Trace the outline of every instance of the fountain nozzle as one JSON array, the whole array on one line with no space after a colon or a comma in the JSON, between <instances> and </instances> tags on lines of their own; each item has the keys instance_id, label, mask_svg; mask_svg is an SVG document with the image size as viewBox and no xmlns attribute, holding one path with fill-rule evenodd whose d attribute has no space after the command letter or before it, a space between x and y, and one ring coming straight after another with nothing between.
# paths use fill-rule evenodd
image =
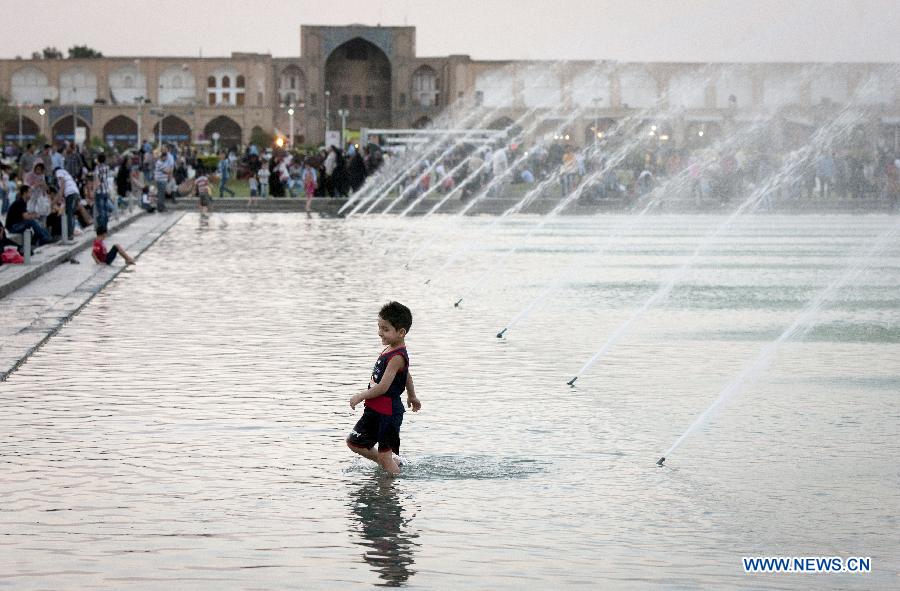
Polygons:
<instances>
[{"instance_id":1,"label":"fountain nozzle","mask_svg":"<svg viewBox=\"0 0 900 591\"><path fill-rule=\"evenodd\" d=\"M567 385L574 387L574 384L577 379L579 379L576 377L578 376L574 377L570 380L567 383Z\"/></svg>"},{"instance_id":2,"label":"fountain nozzle","mask_svg":"<svg viewBox=\"0 0 900 591\"><path fill-rule=\"evenodd\" d=\"M454 303L454 307L456 307L458 308L460 303L462 302L463 298L461 298Z\"/></svg>"},{"instance_id":3,"label":"fountain nozzle","mask_svg":"<svg viewBox=\"0 0 900 591\"><path fill-rule=\"evenodd\" d=\"M499 339L503 338L504 333L508 330L508 328L504 328L504 329L497 333L496 337Z\"/></svg>"},{"instance_id":4,"label":"fountain nozzle","mask_svg":"<svg viewBox=\"0 0 900 591\"><path fill-rule=\"evenodd\" d=\"M656 463L659 467L662 467L666 459L665 457L661 457Z\"/></svg>"}]
</instances>

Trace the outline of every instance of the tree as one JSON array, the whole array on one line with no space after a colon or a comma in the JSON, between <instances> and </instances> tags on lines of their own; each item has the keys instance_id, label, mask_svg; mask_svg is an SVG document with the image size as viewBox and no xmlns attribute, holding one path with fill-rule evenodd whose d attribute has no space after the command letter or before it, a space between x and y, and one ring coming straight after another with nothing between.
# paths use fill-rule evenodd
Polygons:
<instances>
[{"instance_id":1,"label":"tree","mask_svg":"<svg viewBox=\"0 0 900 591\"><path fill-rule=\"evenodd\" d=\"M274 134L266 132L259 127L254 127L251 133L250 143L255 144L260 147L270 147L274 141Z\"/></svg>"},{"instance_id":2,"label":"tree","mask_svg":"<svg viewBox=\"0 0 900 591\"><path fill-rule=\"evenodd\" d=\"M93 49L85 45L80 46L76 45L68 49L68 58L73 59L86 58L90 59L97 58L102 58L103 56L101 52Z\"/></svg>"},{"instance_id":3,"label":"tree","mask_svg":"<svg viewBox=\"0 0 900 591\"><path fill-rule=\"evenodd\" d=\"M63 53L57 49L58 48L51 46L43 48L42 53L43 59L63 59Z\"/></svg>"},{"instance_id":4,"label":"tree","mask_svg":"<svg viewBox=\"0 0 900 591\"><path fill-rule=\"evenodd\" d=\"M10 102L6 97L0 96L0 135L2 135L2 130L5 129L6 124L17 116L16 109L12 106Z\"/></svg>"}]
</instances>

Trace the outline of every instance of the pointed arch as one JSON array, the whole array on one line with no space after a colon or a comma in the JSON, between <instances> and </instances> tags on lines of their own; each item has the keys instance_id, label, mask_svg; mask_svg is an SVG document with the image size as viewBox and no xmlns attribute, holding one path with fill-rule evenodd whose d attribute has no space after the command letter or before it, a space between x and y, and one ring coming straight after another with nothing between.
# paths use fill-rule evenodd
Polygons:
<instances>
[{"instance_id":1,"label":"pointed arch","mask_svg":"<svg viewBox=\"0 0 900 591\"><path fill-rule=\"evenodd\" d=\"M215 118L208 122L204 128L204 134L206 138L211 140L214 133L218 132L219 136L218 144L222 147L227 147L240 146L242 143L242 130L239 124L229 117L223 115Z\"/></svg>"},{"instance_id":2,"label":"pointed arch","mask_svg":"<svg viewBox=\"0 0 900 591\"><path fill-rule=\"evenodd\" d=\"M160 139L160 123L158 120L153 127L153 133L157 140L161 139L165 143L170 143L187 142L191 141L191 129L187 122L180 118L174 115L167 115L162 121L162 136Z\"/></svg>"},{"instance_id":3,"label":"pointed arch","mask_svg":"<svg viewBox=\"0 0 900 591\"><path fill-rule=\"evenodd\" d=\"M122 147L132 146L137 144L137 123L132 119L124 115L118 115L106 123L103 128L103 139L107 144Z\"/></svg>"},{"instance_id":4,"label":"pointed arch","mask_svg":"<svg viewBox=\"0 0 900 591\"><path fill-rule=\"evenodd\" d=\"M351 109L347 127L386 127L391 125L391 91L392 65L386 53L373 43L360 37L355 37L338 46L328 55L325 65L325 90L329 91L333 101L340 97L366 97L366 104L372 107ZM335 118L337 109L333 109L331 113L332 121L328 122L330 128L335 128L341 123Z\"/></svg>"}]
</instances>

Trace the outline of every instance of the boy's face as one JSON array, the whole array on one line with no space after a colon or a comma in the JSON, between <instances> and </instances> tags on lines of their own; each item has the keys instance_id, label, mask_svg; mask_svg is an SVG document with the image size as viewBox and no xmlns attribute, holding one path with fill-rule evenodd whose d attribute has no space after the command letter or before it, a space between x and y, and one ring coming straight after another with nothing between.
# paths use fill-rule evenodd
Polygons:
<instances>
[{"instance_id":1,"label":"boy's face","mask_svg":"<svg viewBox=\"0 0 900 591\"><path fill-rule=\"evenodd\" d=\"M396 329L393 325L383 318L379 317L378 320L378 333L382 343L387 346L394 346L402 341L406 333L406 329Z\"/></svg>"}]
</instances>

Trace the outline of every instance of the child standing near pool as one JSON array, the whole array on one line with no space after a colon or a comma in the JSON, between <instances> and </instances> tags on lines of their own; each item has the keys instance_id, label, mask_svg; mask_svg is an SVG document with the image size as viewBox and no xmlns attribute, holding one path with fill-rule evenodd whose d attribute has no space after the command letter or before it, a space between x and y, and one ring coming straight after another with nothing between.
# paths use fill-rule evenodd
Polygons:
<instances>
[{"instance_id":1,"label":"child standing near pool","mask_svg":"<svg viewBox=\"0 0 900 591\"><path fill-rule=\"evenodd\" d=\"M409 359L405 344L405 337L411 327L412 316L408 307L393 301L381 307L378 317L378 333L385 348L376 361L367 390L355 394L350 400L350 405L353 409L361 402L365 401L364 413L346 440L349 448L356 453L375 462L391 474L399 474L400 468L392 455L399 454L399 432L404 412L404 406L401 400L402 391L407 390L407 405L416 413L422 406L416 395L409 369Z\"/></svg>"}]
</instances>

